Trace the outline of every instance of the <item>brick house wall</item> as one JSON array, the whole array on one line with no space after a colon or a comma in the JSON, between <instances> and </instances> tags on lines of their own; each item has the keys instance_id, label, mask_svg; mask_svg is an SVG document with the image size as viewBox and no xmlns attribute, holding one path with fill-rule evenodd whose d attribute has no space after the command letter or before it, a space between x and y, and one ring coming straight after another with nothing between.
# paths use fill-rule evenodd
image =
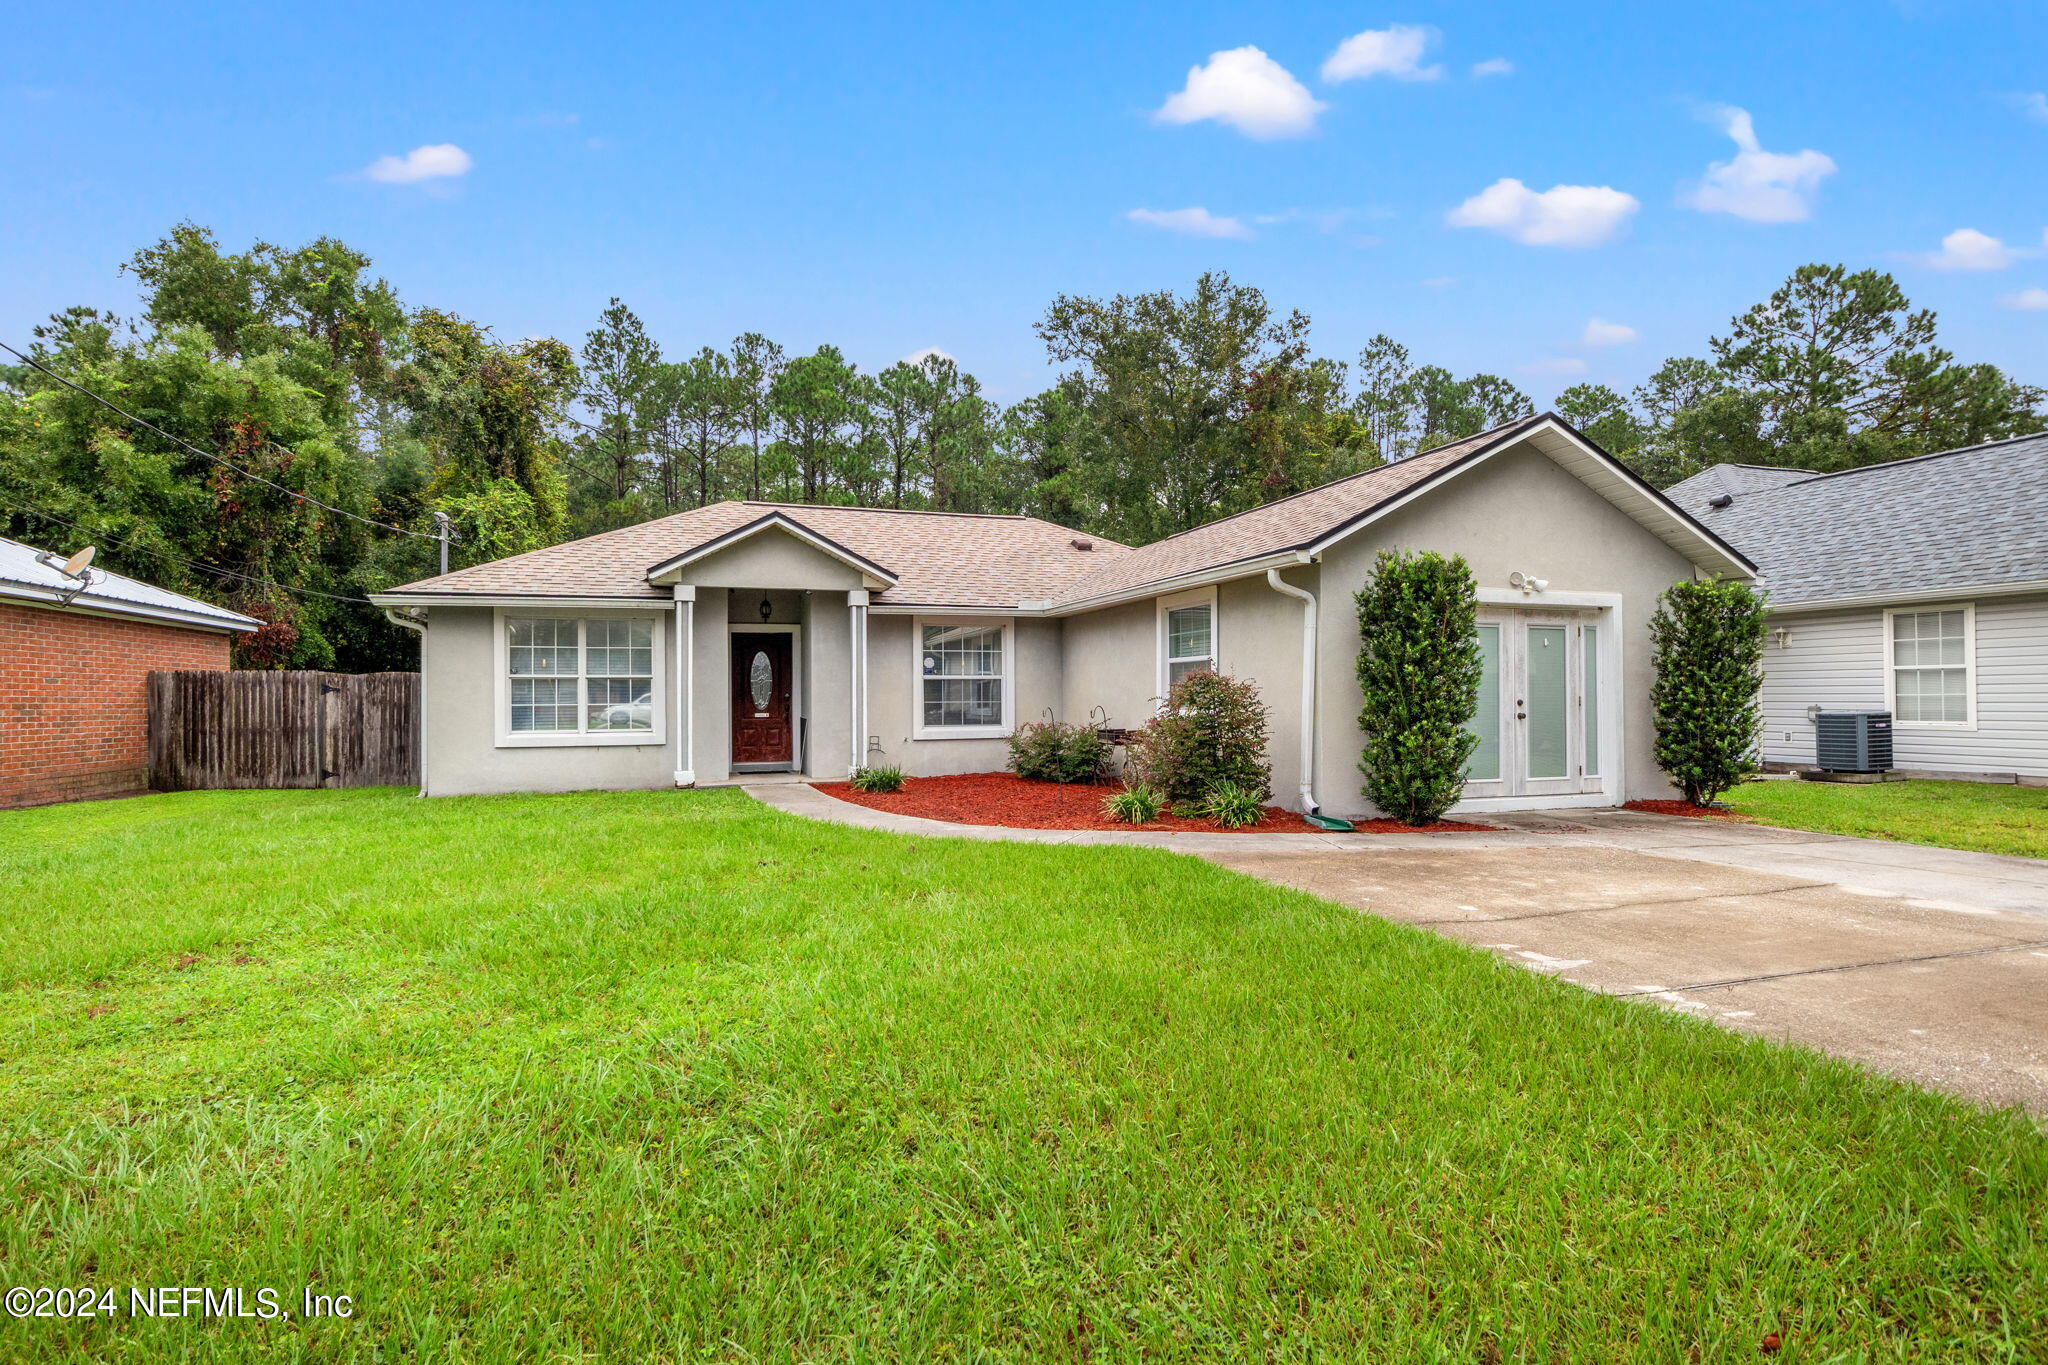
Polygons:
<instances>
[{"instance_id":1,"label":"brick house wall","mask_svg":"<svg viewBox=\"0 0 2048 1365\"><path fill-rule=\"evenodd\" d=\"M148 789L147 676L152 670L228 668L230 639L225 633L0 602L0 809L71 800L138 794Z\"/></svg>"}]
</instances>

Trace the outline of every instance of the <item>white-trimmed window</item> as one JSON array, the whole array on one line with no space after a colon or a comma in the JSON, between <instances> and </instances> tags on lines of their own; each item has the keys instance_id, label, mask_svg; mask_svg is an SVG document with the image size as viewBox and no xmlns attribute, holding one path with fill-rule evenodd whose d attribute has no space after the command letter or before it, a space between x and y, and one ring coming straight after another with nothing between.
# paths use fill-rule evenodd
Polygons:
<instances>
[{"instance_id":1,"label":"white-trimmed window","mask_svg":"<svg viewBox=\"0 0 2048 1365\"><path fill-rule=\"evenodd\" d=\"M1920 727L1973 728L1975 724L1974 695L1974 608L1966 604L1887 610L1887 695L1896 725Z\"/></svg>"},{"instance_id":2,"label":"white-trimmed window","mask_svg":"<svg viewBox=\"0 0 2048 1365\"><path fill-rule=\"evenodd\" d=\"M1216 593L1213 587L1160 599L1158 609L1159 697L1165 697L1173 685L1190 673L1217 670L1219 657L1216 642Z\"/></svg>"},{"instance_id":3,"label":"white-trimmed window","mask_svg":"<svg viewBox=\"0 0 2048 1365\"><path fill-rule=\"evenodd\" d=\"M501 745L594 744L661 744L662 716L657 700L662 677L659 617L582 617L503 612L499 613L498 740Z\"/></svg>"},{"instance_id":4,"label":"white-trimmed window","mask_svg":"<svg viewBox=\"0 0 2048 1365\"><path fill-rule=\"evenodd\" d=\"M914 732L916 738L1006 737L1011 733L1014 702L1012 691L1012 624L1004 620L915 618L916 710Z\"/></svg>"}]
</instances>

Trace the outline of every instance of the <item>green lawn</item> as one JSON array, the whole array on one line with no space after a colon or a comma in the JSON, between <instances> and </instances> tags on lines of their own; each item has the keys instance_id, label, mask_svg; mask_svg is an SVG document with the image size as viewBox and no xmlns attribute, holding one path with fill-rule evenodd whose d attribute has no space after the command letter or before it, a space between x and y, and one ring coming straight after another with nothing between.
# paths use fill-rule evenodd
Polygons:
<instances>
[{"instance_id":1,"label":"green lawn","mask_svg":"<svg viewBox=\"0 0 2048 1365\"><path fill-rule=\"evenodd\" d=\"M1953 781L1915 780L1864 785L1777 780L1742 785L1722 798L1735 811L1768 824L1833 833L1873 837L1975 851L2048 858L2048 788Z\"/></svg>"},{"instance_id":2,"label":"green lawn","mask_svg":"<svg viewBox=\"0 0 2048 1365\"><path fill-rule=\"evenodd\" d=\"M1538 977L1477 951L1160 851L915 840L796 821L730 792L434 800L390 791L180 794L0 815L0 974L10 989L0 1036L0 1259L6 1284L233 1285L352 1295L351 1321L0 1322L0 1359L1041 1360L1715 1361L1756 1359L1766 1333L1783 1333L1782 1361L2040 1360L2048 1337L2048 1140L2018 1114L1988 1114L1830 1061Z\"/></svg>"}]
</instances>

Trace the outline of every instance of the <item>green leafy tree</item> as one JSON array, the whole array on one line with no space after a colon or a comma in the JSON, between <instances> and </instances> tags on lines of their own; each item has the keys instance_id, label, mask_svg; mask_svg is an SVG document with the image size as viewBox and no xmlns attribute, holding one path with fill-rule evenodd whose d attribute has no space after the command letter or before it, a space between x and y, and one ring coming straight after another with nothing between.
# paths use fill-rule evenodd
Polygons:
<instances>
[{"instance_id":1,"label":"green leafy tree","mask_svg":"<svg viewBox=\"0 0 2048 1365\"><path fill-rule=\"evenodd\" d=\"M1312 484L1325 465L1305 444L1268 440L1269 450L1285 451L1281 469L1253 472L1259 463L1244 423L1245 396L1257 377L1308 365L1308 317L1298 312L1279 314L1258 289L1235 284L1221 271L1203 274L1185 297L1168 291L1101 299L1067 295L1057 297L1035 329L1055 362L1074 365L1065 378L1089 409L1087 475L1099 490L1104 531L1121 539L1141 541L1176 532Z\"/></svg>"},{"instance_id":2,"label":"green leafy tree","mask_svg":"<svg viewBox=\"0 0 2048 1365\"><path fill-rule=\"evenodd\" d=\"M770 398L785 363L783 348L759 334L748 332L735 339L732 350L732 379L736 409L751 450L745 497L758 501L763 495L763 464L764 442L775 421Z\"/></svg>"},{"instance_id":3,"label":"green leafy tree","mask_svg":"<svg viewBox=\"0 0 2048 1365\"><path fill-rule=\"evenodd\" d=\"M799 501L817 502L826 486L826 476L840 456L847 426L853 419L858 396L857 372L837 348L826 344L813 353L791 360L776 378L769 392L768 403L780 433L780 444L796 476Z\"/></svg>"},{"instance_id":4,"label":"green leafy tree","mask_svg":"<svg viewBox=\"0 0 2048 1365\"><path fill-rule=\"evenodd\" d=\"M563 445L559 429L578 387L578 372L568 346L552 338L529 338L509 347L499 343L482 327L440 310L425 307L414 313L411 330L412 357L400 371L400 386L413 416L415 431L433 453L437 470L429 490L435 499L460 498L487 490L496 480L509 480L531 500L540 534L551 544L566 522L566 490L561 468Z\"/></svg>"},{"instance_id":5,"label":"green leafy tree","mask_svg":"<svg viewBox=\"0 0 2048 1365\"><path fill-rule=\"evenodd\" d=\"M1636 457L1648 434L1647 428L1622 395L1608 386L1597 384L1579 384L1566 389L1557 398L1553 410L1607 452L1627 464Z\"/></svg>"},{"instance_id":6,"label":"green leafy tree","mask_svg":"<svg viewBox=\"0 0 2048 1365\"><path fill-rule=\"evenodd\" d=\"M1387 816L1417 826L1432 823L1460 799L1477 736L1469 727L1476 710L1483 662L1476 629L1476 582L1462 556L1388 550L1379 553L1371 579L1355 595L1361 644L1356 669L1363 697L1361 713L1363 792Z\"/></svg>"},{"instance_id":7,"label":"green leafy tree","mask_svg":"<svg viewBox=\"0 0 2048 1365\"><path fill-rule=\"evenodd\" d=\"M638 484L647 441L645 421L649 395L660 361L660 352L636 314L615 296L600 316L599 325L588 333L583 344L579 399L593 415L593 450L611 477L611 498L623 503Z\"/></svg>"},{"instance_id":8,"label":"green leafy tree","mask_svg":"<svg viewBox=\"0 0 2048 1365\"><path fill-rule=\"evenodd\" d=\"M1732 581L1680 581L1666 590L1650 623L1656 677L1651 687L1656 759L1690 803L1703 806L1756 773L1760 719L1759 698L1767 617L1763 595L1748 585Z\"/></svg>"},{"instance_id":9,"label":"green leafy tree","mask_svg":"<svg viewBox=\"0 0 2048 1365\"><path fill-rule=\"evenodd\" d=\"M1813 263L1800 268L1765 300L1733 318L1726 334L1709 339L1710 357L1669 360L1635 395L1647 433L1631 463L1650 481L1662 487L1718 462L1739 462L1833 471L2048 429L2048 393L2010 378L1992 365L1963 365L1938 344L1933 311L1914 309L1892 275Z\"/></svg>"}]
</instances>

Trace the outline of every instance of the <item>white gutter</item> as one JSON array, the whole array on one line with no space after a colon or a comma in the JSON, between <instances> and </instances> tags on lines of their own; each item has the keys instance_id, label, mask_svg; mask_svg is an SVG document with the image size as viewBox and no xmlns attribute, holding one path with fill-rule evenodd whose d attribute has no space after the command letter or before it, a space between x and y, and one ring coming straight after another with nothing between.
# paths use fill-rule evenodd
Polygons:
<instances>
[{"instance_id":1,"label":"white gutter","mask_svg":"<svg viewBox=\"0 0 2048 1365\"><path fill-rule=\"evenodd\" d=\"M1786 615L1867 606L1974 600L1979 598L2030 595L2048 592L2048 578L2001 584L1969 585L1864 594L1831 598L1781 602L1767 601L1767 609L1771 615ZM1768 590L1768 578L1759 585Z\"/></svg>"},{"instance_id":2,"label":"white gutter","mask_svg":"<svg viewBox=\"0 0 2048 1365\"><path fill-rule=\"evenodd\" d=\"M1299 773L1299 793L1303 815L1317 813L1321 807L1312 790L1315 757L1318 642L1318 600L1314 594L1282 581L1279 568L1269 568L1265 574L1269 586L1280 593L1299 599L1303 605L1303 635Z\"/></svg>"},{"instance_id":3,"label":"white gutter","mask_svg":"<svg viewBox=\"0 0 2048 1365\"><path fill-rule=\"evenodd\" d=\"M392 624L414 632L420 636L421 657L417 747L420 770L420 784L417 795L424 798L427 794L425 781L427 748L426 742L427 712L425 685L424 636L428 628L428 620L405 609L386 606L383 610L384 617Z\"/></svg>"}]
</instances>

